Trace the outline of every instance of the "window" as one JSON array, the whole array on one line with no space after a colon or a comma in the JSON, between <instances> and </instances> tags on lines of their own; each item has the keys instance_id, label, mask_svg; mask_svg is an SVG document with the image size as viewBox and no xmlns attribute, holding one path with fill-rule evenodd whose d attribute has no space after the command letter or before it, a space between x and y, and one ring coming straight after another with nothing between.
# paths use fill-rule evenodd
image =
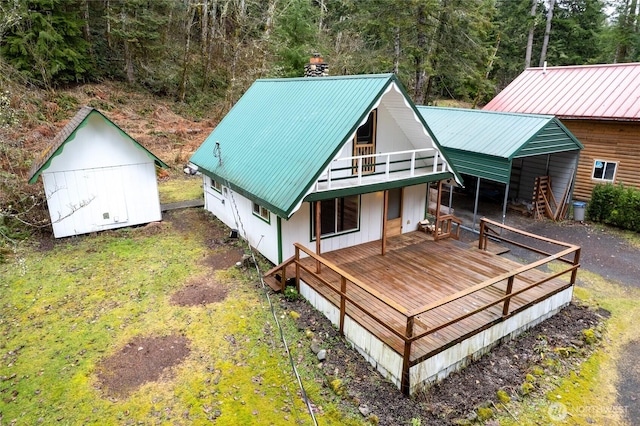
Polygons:
<instances>
[{"instance_id":1,"label":"window","mask_svg":"<svg viewBox=\"0 0 640 426\"><path fill-rule=\"evenodd\" d=\"M366 122L357 129L353 144L353 156L370 155L375 154L377 115L377 110L370 111L370 113ZM375 170L375 157L370 157L362 158L362 173L373 173ZM358 174L358 160L353 160L353 174Z\"/></svg>"},{"instance_id":2,"label":"window","mask_svg":"<svg viewBox=\"0 0 640 426\"><path fill-rule=\"evenodd\" d=\"M324 200L320 202L320 232L322 236L326 236L339 234L357 230L359 229L359 217L360 197L356 195L347 197ZM316 226L315 222L316 210L316 203L312 203L312 239L314 239L316 234Z\"/></svg>"},{"instance_id":3,"label":"window","mask_svg":"<svg viewBox=\"0 0 640 426\"><path fill-rule=\"evenodd\" d=\"M223 187L221 183L212 179L211 180L211 188L220 193L222 193L222 189Z\"/></svg>"},{"instance_id":4,"label":"window","mask_svg":"<svg viewBox=\"0 0 640 426\"><path fill-rule=\"evenodd\" d=\"M610 182L614 181L617 164L616 162L612 162L601 160L594 160L594 167L592 177L594 180L598 180Z\"/></svg>"},{"instance_id":5,"label":"window","mask_svg":"<svg viewBox=\"0 0 640 426\"><path fill-rule=\"evenodd\" d=\"M267 209L254 202L253 205L253 211L254 215L258 216L264 220L268 223L270 222L270 211Z\"/></svg>"}]
</instances>

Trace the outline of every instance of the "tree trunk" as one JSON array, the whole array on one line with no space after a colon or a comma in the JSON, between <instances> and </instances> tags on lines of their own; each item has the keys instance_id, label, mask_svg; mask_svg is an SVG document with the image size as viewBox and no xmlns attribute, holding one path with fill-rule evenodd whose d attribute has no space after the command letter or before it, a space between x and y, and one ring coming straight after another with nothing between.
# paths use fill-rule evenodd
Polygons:
<instances>
[{"instance_id":1,"label":"tree trunk","mask_svg":"<svg viewBox=\"0 0 640 426\"><path fill-rule=\"evenodd\" d=\"M327 11L327 7L325 3L325 0L318 0L318 5L320 9L320 13L318 27L318 31L322 31L323 26L324 22L324 15L325 15Z\"/></svg>"},{"instance_id":2,"label":"tree trunk","mask_svg":"<svg viewBox=\"0 0 640 426\"><path fill-rule=\"evenodd\" d=\"M426 73L424 67L424 53L426 46L426 18L424 5L420 4L417 10L417 51L414 55L415 75L414 102L417 104L423 104L424 98L424 92L423 90L426 77Z\"/></svg>"},{"instance_id":3,"label":"tree trunk","mask_svg":"<svg viewBox=\"0 0 640 426\"><path fill-rule=\"evenodd\" d=\"M531 61L533 43L534 35L534 31L536 24L536 18L537 0L532 0L532 6L530 14L531 16L531 23L529 31L526 50L525 63L525 69L530 67Z\"/></svg>"},{"instance_id":4,"label":"tree trunk","mask_svg":"<svg viewBox=\"0 0 640 426\"><path fill-rule=\"evenodd\" d=\"M399 66L401 50L400 47L400 27L396 26L394 29L394 49L393 70L393 74L398 75L399 73Z\"/></svg>"},{"instance_id":5,"label":"tree trunk","mask_svg":"<svg viewBox=\"0 0 640 426\"><path fill-rule=\"evenodd\" d=\"M135 83L135 79L133 63L133 56L130 45L128 40L123 40L124 45L125 63L125 69L128 83L132 84ZM123 7L121 12L122 28L123 34L126 34L126 13Z\"/></svg>"},{"instance_id":6,"label":"tree trunk","mask_svg":"<svg viewBox=\"0 0 640 426\"><path fill-rule=\"evenodd\" d=\"M108 47L111 48L111 25L110 14L111 10L110 6L110 2L111 1L107 0L105 2L106 23L105 38L106 38Z\"/></svg>"},{"instance_id":7,"label":"tree trunk","mask_svg":"<svg viewBox=\"0 0 640 426\"><path fill-rule=\"evenodd\" d=\"M190 54L189 56L191 37L191 31L196 11L196 9L190 1L187 8L187 12L189 16L188 20L185 26L186 39L185 44L185 50L183 64L183 71L181 81L179 100L183 103L186 95L186 85L189 65L190 59L189 61Z\"/></svg>"},{"instance_id":8,"label":"tree trunk","mask_svg":"<svg viewBox=\"0 0 640 426\"><path fill-rule=\"evenodd\" d=\"M210 24L208 31L208 38L206 44L207 46L206 57L203 57L203 81L202 90L204 91L208 84L208 76L213 53L214 44L214 40L216 35L217 15L217 0L212 0L209 16L209 20Z\"/></svg>"},{"instance_id":9,"label":"tree trunk","mask_svg":"<svg viewBox=\"0 0 640 426\"><path fill-rule=\"evenodd\" d=\"M635 32L637 32L637 0L631 0L626 3L625 9L626 15L619 17L619 25L620 33L618 45L616 51L615 63L628 62L631 49L631 41Z\"/></svg>"},{"instance_id":10,"label":"tree trunk","mask_svg":"<svg viewBox=\"0 0 640 426\"><path fill-rule=\"evenodd\" d=\"M203 63L206 56L207 48L208 37L209 23L208 24L209 11L208 0L203 0L202 7L201 30L201 56Z\"/></svg>"},{"instance_id":11,"label":"tree trunk","mask_svg":"<svg viewBox=\"0 0 640 426\"><path fill-rule=\"evenodd\" d=\"M555 3L555 0L549 0L549 8L546 19L546 25L543 43L540 59L539 66L542 67L545 63L548 45L550 35L552 19L553 19L553 11Z\"/></svg>"}]
</instances>

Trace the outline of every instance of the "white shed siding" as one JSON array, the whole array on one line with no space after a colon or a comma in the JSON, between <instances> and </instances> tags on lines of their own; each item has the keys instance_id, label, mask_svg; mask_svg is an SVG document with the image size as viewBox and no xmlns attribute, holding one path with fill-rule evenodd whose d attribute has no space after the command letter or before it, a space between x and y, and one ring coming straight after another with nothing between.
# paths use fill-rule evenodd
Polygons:
<instances>
[{"instance_id":1,"label":"white shed siding","mask_svg":"<svg viewBox=\"0 0 640 426\"><path fill-rule=\"evenodd\" d=\"M139 148L126 137L116 128L108 123L98 114L92 114L87 119L86 125L76 130L75 138L66 142L61 153L53 158L46 172L67 171L81 169L95 169L105 167L154 162L143 150Z\"/></svg>"},{"instance_id":2,"label":"white shed siding","mask_svg":"<svg viewBox=\"0 0 640 426\"><path fill-rule=\"evenodd\" d=\"M154 162L149 163L91 169L49 172L42 173L43 181L54 234L56 238L111 229L161 220L161 216Z\"/></svg>"},{"instance_id":3,"label":"white shed siding","mask_svg":"<svg viewBox=\"0 0 640 426\"><path fill-rule=\"evenodd\" d=\"M107 123L101 116L95 114L88 117L86 125L77 130L74 138L66 142L61 153L51 159L51 164L42 173L44 188L48 204L54 235L57 238L161 220L161 215L154 161L116 128Z\"/></svg>"}]
</instances>

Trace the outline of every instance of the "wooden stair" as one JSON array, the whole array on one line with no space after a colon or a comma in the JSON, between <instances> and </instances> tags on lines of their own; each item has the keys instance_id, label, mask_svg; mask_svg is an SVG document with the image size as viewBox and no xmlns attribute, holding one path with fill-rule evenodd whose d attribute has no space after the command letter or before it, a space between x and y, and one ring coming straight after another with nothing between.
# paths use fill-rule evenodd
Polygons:
<instances>
[{"instance_id":1,"label":"wooden stair","mask_svg":"<svg viewBox=\"0 0 640 426\"><path fill-rule=\"evenodd\" d=\"M293 256L263 274L263 278L265 283L276 292L280 292L283 291L287 281L292 278L295 278L295 271L292 265L295 259L295 256Z\"/></svg>"}]
</instances>

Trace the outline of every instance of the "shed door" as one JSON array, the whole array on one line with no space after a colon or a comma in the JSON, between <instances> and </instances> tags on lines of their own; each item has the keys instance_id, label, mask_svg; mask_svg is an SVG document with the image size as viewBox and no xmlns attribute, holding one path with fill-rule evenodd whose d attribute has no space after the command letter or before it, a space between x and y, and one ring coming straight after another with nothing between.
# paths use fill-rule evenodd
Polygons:
<instances>
[{"instance_id":1,"label":"shed door","mask_svg":"<svg viewBox=\"0 0 640 426\"><path fill-rule=\"evenodd\" d=\"M119 167L87 171L88 185L94 189L95 199L91 201L96 203L92 210L95 222L98 226L111 226L115 224L128 222L128 217L124 183L122 177L122 172Z\"/></svg>"}]
</instances>

